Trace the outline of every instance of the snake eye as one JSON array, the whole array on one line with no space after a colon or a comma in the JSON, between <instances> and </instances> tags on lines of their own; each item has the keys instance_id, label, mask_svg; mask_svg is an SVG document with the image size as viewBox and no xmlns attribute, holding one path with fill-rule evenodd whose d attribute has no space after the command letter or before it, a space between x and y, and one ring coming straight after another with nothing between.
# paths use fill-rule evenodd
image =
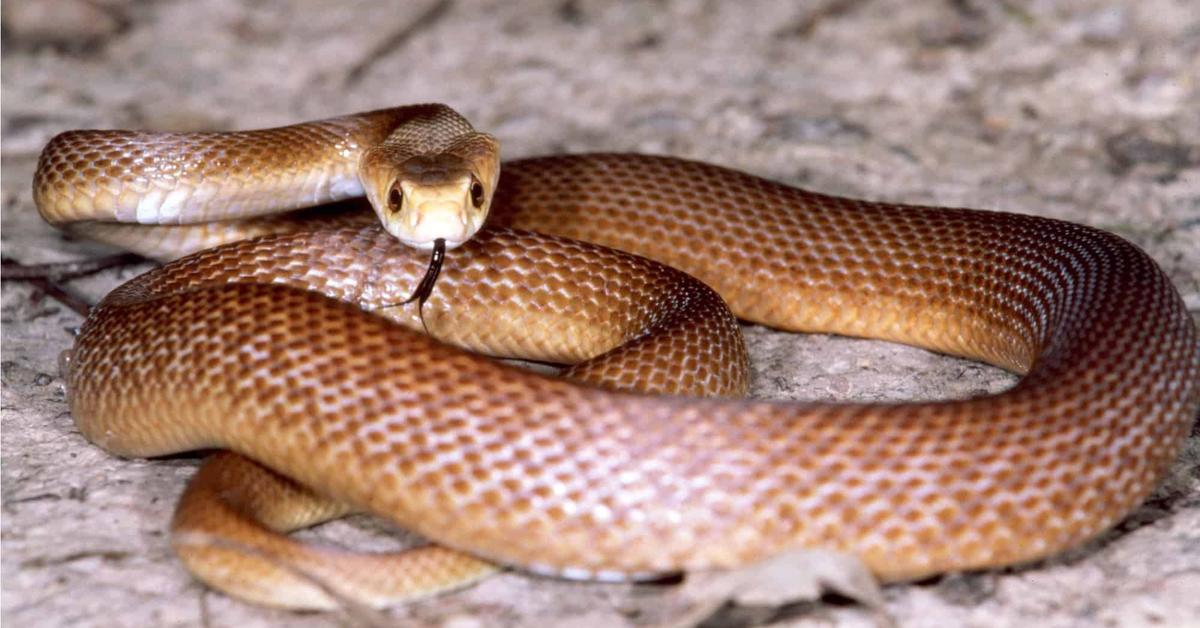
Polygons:
<instances>
[{"instance_id":1,"label":"snake eye","mask_svg":"<svg viewBox=\"0 0 1200 628\"><path fill-rule=\"evenodd\" d=\"M389 191L388 198L388 207L394 211L399 210L403 200L403 196L401 191L398 187L394 187Z\"/></svg>"},{"instance_id":2,"label":"snake eye","mask_svg":"<svg viewBox=\"0 0 1200 628\"><path fill-rule=\"evenodd\" d=\"M471 199L475 208L481 208L484 201L484 189L482 184L477 179L473 179L470 189Z\"/></svg>"}]
</instances>

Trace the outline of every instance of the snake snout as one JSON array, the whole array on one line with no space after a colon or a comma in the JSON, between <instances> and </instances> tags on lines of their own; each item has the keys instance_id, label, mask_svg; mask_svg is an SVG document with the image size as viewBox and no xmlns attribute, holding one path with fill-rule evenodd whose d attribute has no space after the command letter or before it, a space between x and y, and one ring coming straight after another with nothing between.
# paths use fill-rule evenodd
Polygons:
<instances>
[{"instance_id":1,"label":"snake snout","mask_svg":"<svg viewBox=\"0 0 1200 628\"><path fill-rule=\"evenodd\" d=\"M409 237L416 241L432 243L439 238L450 242L461 242L472 236L471 219L460 202L436 199L424 201L412 208L405 220Z\"/></svg>"}]
</instances>

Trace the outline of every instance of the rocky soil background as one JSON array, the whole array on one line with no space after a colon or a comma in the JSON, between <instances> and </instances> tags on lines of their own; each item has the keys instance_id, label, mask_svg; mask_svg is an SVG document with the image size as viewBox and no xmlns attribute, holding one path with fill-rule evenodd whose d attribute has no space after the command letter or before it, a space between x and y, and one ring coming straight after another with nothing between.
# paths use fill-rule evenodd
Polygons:
<instances>
[{"instance_id":1,"label":"rocky soil background","mask_svg":"<svg viewBox=\"0 0 1200 628\"><path fill-rule=\"evenodd\" d=\"M501 138L507 158L570 151L613 150L667 153L708 160L824 192L895 201L991 208L1052 216L1113 230L1144 248L1162 265L1200 319L1200 3L1195 0L965 0L663 1L622 3L578 0L380 2L369 0L11 0L3 4L2 121L3 255L27 264L97 257L104 249L64 239L36 218L29 183L39 148L55 133L71 128L234 129L274 125L401 103L443 100ZM81 439L68 414L55 360L82 319L29 284L4 281L0 311L3 328L2 468L3 620L14 626L320 626L361 624L455 626L664 626L685 611L672 585L583 585L508 573L474 588L376 615L357 613L296 614L248 606L206 590L188 577L168 549L165 534L173 503L198 461L188 456L152 461L114 459ZM901 626L1197 626L1200 609L1200 475L1195 438L1163 488L1116 530L1063 557L1020 569L947 577L885 589L887 611ZM961 397L1011 386L1012 377L994 369L885 343L788 335L747 327L756 358L755 394L769 398L874 400ZM726 608L704 625L874 626L874 616L842 600L829 599L779 608ZM308 535L367 548L395 547L395 535L369 520L327 525ZM93 302L116 284L149 267L143 263L69 283L68 290Z\"/></svg>"}]
</instances>

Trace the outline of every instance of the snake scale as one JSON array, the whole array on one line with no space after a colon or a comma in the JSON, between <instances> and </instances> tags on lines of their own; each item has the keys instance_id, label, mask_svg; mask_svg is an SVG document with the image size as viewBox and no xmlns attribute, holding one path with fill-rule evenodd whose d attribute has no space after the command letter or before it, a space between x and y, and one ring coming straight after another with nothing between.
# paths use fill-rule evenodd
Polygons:
<instances>
[{"instance_id":1,"label":"snake scale","mask_svg":"<svg viewBox=\"0 0 1200 628\"><path fill-rule=\"evenodd\" d=\"M853 553L884 581L1027 562L1073 547L1119 521L1150 492L1175 457L1200 406L1200 353L1195 326L1163 271L1138 248L1111 233L1062 221L1008 213L876 203L816 194L713 165L667 157L621 154L564 155L505 162L501 178L491 138L424 140L425 135L474 133L451 109L423 105L258 131L200 134L87 131L63 133L46 147L34 183L39 209L51 223L164 259L206 248L115 289L88 316L64 369L72 413L86 438L120 456L151 456L198 448L230 449L203 466L177 511L172 542L190 569L211 584L256 602L303 607L330 607L339 595L377 605L466 583L504 565L575 578L630 579L670 572L740 566L801 546ZM983 361L1022 375L1009 391L961 400L886 404L773 403L736 398L746 389L746 355L731 314L785 330L880 338ZM278 533L354 511L374 512L439 544L408 555L360 556L300 545ZM400 212L426 197L451 245L443 275L422 313L431 334L446 342L491 355L577 364L560 379L522 370L428 339L404 301L426 264L404 232L422 220ZM354 174L372 150L419 156L409 179ZM273 216L268 213L365 195L374 207ZM454 218L450 202L472 215Z\"/></svg>"}]
</instances>

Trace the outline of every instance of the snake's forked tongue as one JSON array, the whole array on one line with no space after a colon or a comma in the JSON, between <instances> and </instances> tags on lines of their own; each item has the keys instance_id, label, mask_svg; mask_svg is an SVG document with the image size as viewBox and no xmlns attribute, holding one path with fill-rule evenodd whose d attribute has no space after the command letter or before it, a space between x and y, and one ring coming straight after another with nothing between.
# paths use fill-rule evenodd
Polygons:
<instances>
[{"instance_id":1,"label":"snake's forked tongue","mask_svg":"<svg viewBox=\"0 0 1200 628\"><path fill-rule=\"evenodd\" d=\"M434 247L432 251L430 261L425 274L410 297L403 301L401 305L406 305L414 301L418 301L418 313L424 327L423 306L431 294L440 273L445 256L445 239L439 238L434 241Z\"/></svg>"}]
</instances>

